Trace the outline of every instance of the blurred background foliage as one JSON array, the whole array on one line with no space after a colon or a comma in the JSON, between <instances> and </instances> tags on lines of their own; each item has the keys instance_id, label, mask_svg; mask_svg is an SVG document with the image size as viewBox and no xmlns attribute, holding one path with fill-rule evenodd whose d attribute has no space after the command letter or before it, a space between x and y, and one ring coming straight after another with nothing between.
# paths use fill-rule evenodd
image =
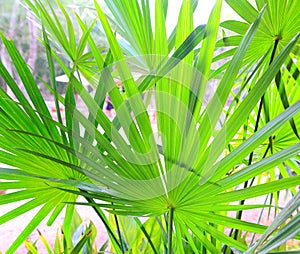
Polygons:
<instances>
[{"instance_id":1,"label":"blurred background foliage","mask_svg":"<svg viewBox=\"0 0 300 254\"><path fill-rule=\"evenodd\" d=\"M8 38L13 38L15 44L21 54L29 66L30 66L35 79L39 86L44 96L50 96L49 90L42 85L41 80L49 83L50 79L47 60L44 49L44 46L40 43L41 39L41 28L38 23L40 23L28 8L23 1L15 0L8 1L4 0L0 0L0 31ZM92 1L63 0L61 2L65 7L69 14L74 26L75 35L78 42L82 33L80 28L76 21L75 13L84 19L87 24L91 24L95 20L96 16L94 11L90 11L93 5ZM13 75L22 91L26 94L25 90L6 51L3 44L0 39L0 59L4 64L8 71ZM104 33L101 29L101 25L99 24L94 26L94 27L90 34L97 34L96 39L96 43L107 47L107 44ZM72 62L58 44L52 41L61 59L65 64L70 66ZM48 0L49 4L53 7L54 12L58 14L58 17L62 17L62 13L61 10L54 0ZM65 74L58 63L54 60L55 69L57 76ZM66 83L64 82L58 83L58 91L63 94L66 88ZM0 78L0 85L5 91L9 90L1 77ZM60 18L60 21L64 27L66 24L66 19ZM50 11L49 5L45 5L48 10Z\"/></svg>"}]
</instances>

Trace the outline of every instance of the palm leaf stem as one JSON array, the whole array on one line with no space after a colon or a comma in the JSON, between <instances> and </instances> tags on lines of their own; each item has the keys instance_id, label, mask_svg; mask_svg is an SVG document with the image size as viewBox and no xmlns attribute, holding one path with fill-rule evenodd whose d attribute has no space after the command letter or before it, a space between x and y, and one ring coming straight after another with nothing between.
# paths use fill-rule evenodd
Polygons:
<instances>
[{"instance_id":1,"label":"palm leaf stem","mask_svg":"<svg viewBox=\"0 0 300 254\"><path fill-rule=\"evenodd\" d=\"M260 101L254 130L254 133L257 132L259 125L259 121L261 117L261 113L265 102L264 97L264 95L263 95ZM271 56L269 64L270 66L272 62L273 62L278 45L279 41L279 39L277 38L274 43L274 45ZM272 137L269 137L269 143L265 153L264 152L263 158L265 158L269 149L272 151ZM254 152L253 150L250 154L248 162L248 165L251 165L253 160ZM236 218L240 220L242 216L243 211L241 210L239 211L238 212ZM239 230L235 230L234 237L235 240L237 240ZM248 186L248 179L244 184L244 188L247 188ZM240 203L240 205L244 205L245 201L246 200L241 200ZM250 185L250 186L253 184L254 180L253 178Z\"/></svg>"},{"instance_id":2,"label":"palm leaf stem","mask_svg":"<svg viewBox=\"0 0 300 254\"><path fill-rule=\"evenodd\" d=\"M96 206L96 203L93 198L89 197L84 195L85 199L89 202L87 203L93 204L92 206L94 210L100 219L103 223L105 227L108 232L108 233L112 238L113 242L121 249L119 250L123 250L122 245L118 240L116 236L104 217L103 213L100 208ZM88 193L85 191L81 190L81 192ZM116 247L115 244L114 247Z\"/></svg>"},{"instance_id":3,"label":"palm leaf stem","mask_svg":"<svg viewBox=\"0 0 300 254\"><path fill-rule=\"evenodd\" d=\"M262 210L261 210L258 218L258 222L259 224L261 220L263 215L264 209L263 207ZM251 245L253 244L255 239L256 233L253 233L250 244L249 245L249 246L253 246ZM265 202L264 200L264 205L266 204L269 197L269 193L266 197Z\"/></svg>"},{"instance_id":4,"label":"palm leaf stem","mask_svg":"<svg viewBox=\"0 0 300 254\"><path fill-rule=\"evenodd\" d=\"M172 224L173 226L174 212L174 207L170 206L169 210L168 219L168 254L172 254L172 234L173 229Z\"/></svg>"},{"instance_id":5,"label":"palm leaf stem","mask_svg":"<svg viewBox=\"0 0 300 254\"><path fill-rule=\"evenodd\" d=\"M121 232L118 219L116 214L113 215L114 218L117 230L117 233L119 238L121 250L122 253L125 253L125 251L122 238L121 233Z\"/></svg>"},{"instance_id":6,"label":"palm leaf stem","mask_svg":"<svg viewBox=\"0 0 300 254\"><path fill-rule=\"evenodd\" d=\"M141 222L137 217L134 217L134 221L136 222L140 229L144 234L148 241L152 249L154 254L158 254L158 253L151 239L151 237L146 230L144 226ZM157 221L157 216L156 219Z\"/></svg>"},{"instance_id":7,"label":"palm leaf stem","mask_svg":"<svg viewBox=\"0 0 300 254\"><path fill-rule=\"evenodd\" d=\"M157 216L156 215L156 220L162 232L164 237L163 238L164 250L167 250L167 233L164 226L163 227L162 220ZM164 215L163 216L164 218Z\"/></svg>"}]
</instances>

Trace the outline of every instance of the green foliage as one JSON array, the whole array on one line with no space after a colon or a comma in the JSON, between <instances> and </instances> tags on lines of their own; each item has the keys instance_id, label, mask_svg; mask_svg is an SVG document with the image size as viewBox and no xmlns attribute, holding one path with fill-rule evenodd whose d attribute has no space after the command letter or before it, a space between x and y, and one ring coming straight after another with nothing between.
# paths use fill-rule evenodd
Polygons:
<instances>
[{"instance_id":1,"label":"green foliage","mask_svg":"<svg viewBox=\"0 0 300 254\"><path fill-rule=\"evenodd\" d=\"M74 210L71 226L72 230L71 231L70 239L66 239L66 237L62 229L59 230L62 232L57 231L55 242L53 250L47 240L42 233L38 229L39 238L48 254L62 253L81 254L85 254L98 253L96 249L96 244L94 243L97 231L93 223L91 222L87 225L82 220L78 213ZM24 243L27 249L28 249L28 254L40 253L36 246L37 241L33 242L25 241ZM105 243L100 249L107 247L107 243Z\"/></svg>"},{"instance_id":2,"label":"green foliage","mask_svg":"<svg viewBox=\"0 0 300 254\"><path fill-rule=\"evenodd\" d=\"M278 245L272 243L292 238L299 239L299 233L290 234L298 220L298 213L277 234L276 229L297 209L293 206L282 211L271 227L243 220L242 215L244 210L270 208L264 204L245 205L244 200L287 189L294 191L300 180L298 165L300 148L297 127L300 123L299 84L298 80L299 66L298 42L299 38L298 25L271 41L260 41L262 50L258 50L258 40L274 20L281 20L273 1L267 5L257 0L257 10L246 1L227 1L247 23L238 21L223 23L224 27L240 33L241 37L230 37L217 42L222 1L218 0L206 25L195 28L193 24L193 12L197 1L183 0L176 28L168 39L165 22L168 1L156 0L153 27L148 1L105 1L113 17L113 25L96 0L94 10L106 36L108 48L104 50L97 42L92 31L97 22L87 25L77 14L77 23L81 30L81 38L76 40L74 23L63 5L57 1L63 17L64 23L49 4L47 9L41 0L26 2L41 22L43 41L47 54L51 84L44 83L53 94L58 112L59 102L64 106L65 113L54 120L49 111L27 65L12 42L2 35L2 40L29 96L26 99L4 66L0 62L0 74L16 97L16 102L0 89L0 148L0 161L17 169L0 168L0 189L17 191L0 196L0 205L25 200L24 204L0 217L0 225L34 208L41 206L30 223L10 247L7 253L13 253L46 216L50 213L49 225L53 222L63 208L67 207L63 230L66 239L70 239L73 212L78 195L85 197L87 202L79 204L92 206L104 224L111 244L111 250L117 253L228 253L232 250L243 252L258 246L267 249ZM65 97L61 96L57 91L53 57L69 78ZM275 236L266 243L267 237L252 246L241 237L249 232ZM145 92L154 98L157 132L151 122L147 103L143 99ZM115 109L116 117L111 121L102 110L107 93ZM210 100L206 97L212 77L219 77L219 83ZM71 69L61 60L59 49L63 49L72 62ZM297 15L290 8L290 2L280 0L290 19ZM234 50L215 56L218 46L235 46ZM84 76L95 88L92 96L81 81ZM217 71L212 68L213 62L231 56ZM76 251L89 241L90 234L88 230L77 246ZM81 111L74 97L76 91L87 110ZM259 182L264 173L269 173L268 182ZM122 81L125 91L120 91L115 79ZM68 243L56 243L56 248L63 249ZM119 43L117 32L128 42ZM228 211L237 212L236 217L229 217ZM226 226L232 230L229 235L224 232ZM112 214L108 218L102 210L106 210ZM139 216L148 218L143 224ZM297 194L292 201L298 202ZM133 76L137 71L140 77Z\"/></svg>"},{"instance_id":3,"label":"green foliage","mask_svg":"<svg viewBox=\"0 0 300 254\"><path fill-rule=\"evenodd\" d=\"M284 243L291 238L299 234L300 230L298 226L299 222L299 213L292 217L290 221L285 224L286 221L290 218L291 214L299 208L300 204L300 193L298 192L290 202L286 206L277 217L265 232L261 238L253 247L249 249L247 253L254 253L258 248L260 253L267 253L272 250ZM275 231L276 233L270 240L266 242L266 239ZM278 231L275 230L280 228Z\"/></svg>"}]
</instances>

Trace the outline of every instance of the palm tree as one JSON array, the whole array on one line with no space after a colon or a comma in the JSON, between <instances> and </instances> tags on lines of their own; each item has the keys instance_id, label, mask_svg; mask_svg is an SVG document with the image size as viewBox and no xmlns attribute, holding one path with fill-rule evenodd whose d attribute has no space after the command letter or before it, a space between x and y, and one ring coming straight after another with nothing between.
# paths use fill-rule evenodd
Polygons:
<instances>
[{"instance_id":1,"label":"palm tree","mask_svg":"<svg viewBox=\"0 0 300 254\"><path fill-rule=\"evenodd\" d=\"M0 168L1 189L17 191L0 196L0 204L24 200L25 203L0 218L2 224L38 206L40 210L9 249L7 253L13 253L39 223L50 213L49 225L67 205L64 227L65 235L70 234L70 222L78 195L84 196L87 201L84 205L92 206L105 225L114 251L118 253L129 251L179 253L191 252L200 253L218 253L232 250L247 251L249 245L241 240L240 232L265 233L268 240L268 227L240 219L240 211L270 207L264 204L245 205L243 200L296 187L300 180L297 166L300 148L297 135L300 107L299 94L287 86L293 86L298 90L297 76L292 82L289 73L298 68L296 51L299 34L295 29L291 30L288 39L270 53L253 54L257 39L274 11L271 4L266 6L258 5L254 15L234 49L214 58L217 42L222 0L217 0L207 24L193 28L193 10L198 1L183 0L175 32L168 39L165 23L167 1L155 0L155 27L151 23L149 4L147 0L126 2L120 0L106 1L120 29L126 29L119 33L128 41L132 50L122 48L125 44L119 45L115 31L98 3L94 2L96 13L105 32L109 48L101 52L91 33L96 21L88 26L77 15L77 21L82 30L82 35L77 41L69 14L61 4L57 2L67 22L67 33L61 24L57 13L49 11L40 1L25 1L41 22L43 41L47 54L52 85L45 84L53 94L57 106L62 103L65 109L65 123L58 111L58 121L53 119L35 82L26 64L11 41L2 36L2 40L26 89L30 99L26 99L1 62L0 73L18 100L13 100L1 89L1 123L0 158L2 162L17 169ZM65 97L57 93L53 57L59 63L69 79ZM157 120L157 134L152 128L147 109L147 104L143 99L143 93L149 93L154 97ZM135 223L144 235L130 241L125 228L120 227L119 220ZM282 180L271 177L268 183L250 184L264 172L273 172L277 167L281 169ZM107 92L116 111L116 119L110 120L102 110ZM218 86L210 101L206 101L204 96L212 77L220 78ZM59 58L60 54L52 44L52 40L64 49L72 61L71 69ZM272 144L273 136L287 131L289 139L278 147ZM239 91L223 118L224 108L232 90L237 86ZM82 86L81 74L96 87L93 96ZM78 93L89 113L81 112L76 106L74 91ZM212 71L212 62L226 56L232 57L217 70ZM293 237L299 240L298 232L289 227L290 233L284 240ZM121 92L113 78L121 79L125 91ZM284 174L286 168L278 165L289 165L294 175ZM103 208L113 214L113 222L104 215ZM141 70L141 77L135 80L131 72ZM238 211L236 219L226 215L228 211ZM228 1L239 10L244 8L234 1ZM223 233L226 226L233 230L231 235ZM144 224L140 221L139 216L149 218ZM144 246L139 245L141 237L147 242ZM264 242L260 242L252 248L261 247ZM249 8L248 1L239 1ZM240 27L239 23L233 23L232 27ZM286 96L288 103L281 104ZM290 59L294 62L288 67Z\"/></svg>"}]
</instances>

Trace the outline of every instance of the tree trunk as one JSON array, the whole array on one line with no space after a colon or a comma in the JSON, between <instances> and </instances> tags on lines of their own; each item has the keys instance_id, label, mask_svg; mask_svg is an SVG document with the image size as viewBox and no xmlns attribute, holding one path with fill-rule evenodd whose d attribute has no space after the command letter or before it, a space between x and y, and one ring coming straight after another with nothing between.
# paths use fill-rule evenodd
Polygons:
<instances>
[{"instance_id":1,"label":"tree trunk","mask_svg":"<svg viewBox=\"0 0 300 254\"><path fill-rule=\"evenodd\" d=\"M37 41L38 29L36 25L36 21L30 10L27 11L27 16L29 32L29 52L27 62L28 65L34 70L38 55L38 45Z\"/></svg>"},{"instance_id":2,"label":"tree trunk","mask_svg":"<svg viewBox=\"0 0 300 254\"><path fill-rule=\"evenodd\" d=\"M6 34L8 38L12 38L14 34L15 30L14 28L17 22L18 17L19 1L17 0L15 0L13 4L13 10L11 14L11 18L10 20L8 29ZM0 59L3 64L12 77L13 76L13 72L12 63L5 49L4 45L0 45ZM3 88L7 93L10 97L15 98L15 97L12 92L7 86L7 85L1 77L0 83ZM3 84L2 82L3 80Z\"/></svg>"}]
</instances>

